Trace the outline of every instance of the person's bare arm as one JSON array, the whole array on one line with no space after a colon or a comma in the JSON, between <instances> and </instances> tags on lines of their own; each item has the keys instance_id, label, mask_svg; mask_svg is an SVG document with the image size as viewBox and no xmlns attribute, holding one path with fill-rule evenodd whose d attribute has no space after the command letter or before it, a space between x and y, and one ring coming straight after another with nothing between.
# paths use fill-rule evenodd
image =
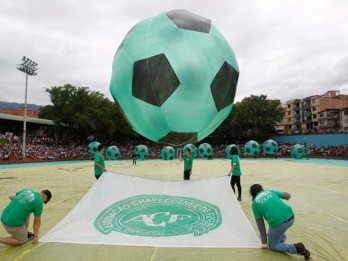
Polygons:
<instances>
[{"instance_id":1,"label":"person's bare arm","mask_svg":"<svg viewBox=\"0 0 348 261\"><path fill-rule=\"evenodd\" d=\"M33 227L34 235L33 244L39 243L38 242L39 235L39 231L41 224L41 217L34 217Z\"/></svg>"},{"instance_id":2,"label":"person's bare arm","mask_svg":"<svg viewBox=\"0 0 348 261\"><path fill-rule=\"evenodd\" d=\"M264 245L267 244L267 236L266 229L265 225L264 220L262 217L261 219L257 220L256 221L260 234L262 244Z\"/></svg>"},{"instance_id":3,"label":"person's bare arm","mask_svg":"<svg viewBox=\"0 0 348 261\"><path fill-rule=\"evenodd\" d=\"M282 199L288 200L292 197L291 196L288 192L283 192L284 195L283 195Z\"/></svg>"},{"instance_id":4,"label":"person's bare arm","mask_svg":"<svg viewBox=\"0 0 348 261\"><path fill-rule=\"evenodd\" d=\"M16 196L16 194L10 194L9 197L10 200L13 200Z\"/></svg>"},{"instance_id":5,"label":"person's bare arm","mask_svg":"<svg viewBox=\"0 0 348 261\"><path fill-rule=\"evenodd\" d=\"M106 172L107 171L106 168L105 168L98 162L96 162L96 166L101 169L104 171L102 172Z\"/></svg>"},{"instance_id":6,"label":"person's bare arm","mask_svg":"<svg viewBox=\"0 0 348 261\"><path fill-rule=\"evenodd\" d=\"M231 168L229 172L228 171L228 176L230 176L231 175L233 171L236 166L235 162L234 164L231 165Z\"/></svg>"}]
</instances>

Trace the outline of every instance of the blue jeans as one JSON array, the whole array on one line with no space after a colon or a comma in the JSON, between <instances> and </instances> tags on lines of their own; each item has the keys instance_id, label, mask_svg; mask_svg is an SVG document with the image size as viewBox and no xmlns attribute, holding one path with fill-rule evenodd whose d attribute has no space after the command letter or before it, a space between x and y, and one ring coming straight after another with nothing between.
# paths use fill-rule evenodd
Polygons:
<instances>
[{"instance_id":1,"label":"blue jeans","mask_svg":"<svg viewBox=\"0 0 348 261\"><path fill-rule=\"evenodd\" d=\"M286 252L292 254L297 254L296 248L295 248L294 244L285 244L286 236L285 234L286 230L292 226L294 222L294 218L292 218L292 219L282 224L275 228L271 229L269 229L268 234L269 249L280 252Z\"/></svg>"}]
</instances>

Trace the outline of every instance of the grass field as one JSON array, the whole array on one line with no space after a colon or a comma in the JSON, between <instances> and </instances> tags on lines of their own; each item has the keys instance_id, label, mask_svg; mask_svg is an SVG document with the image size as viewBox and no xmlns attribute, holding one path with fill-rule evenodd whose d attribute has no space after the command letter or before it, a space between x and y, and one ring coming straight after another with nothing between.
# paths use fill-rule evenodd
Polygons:
<instances>
[{"instance_id":1,"label":"grass field","mask_svg":"<svg viewBox=\"0 0 348 261\"><path fill-rule=\"evenodd\" d=\"M243 195L242 207L252 225L256 230L256 226L251 211L251 198L247 192L251 184L258 183L262 184L265 189L275 189L289 192L292 196L289 202L295 213L295 225L287 232L288 242L295 242L302 241L308 247L311 252L313 260L348 260L348 165L344 162L336 165L332 162L318 161L296 161L277 159L279 160L242 160L241 165L243 173L242 179ZM29 242L24 245L16 247L0 245L0 260L151 260L291 260L303 260L301 256L293 256L262 249L238 249L234 248L226 249L202 248L168 248L100 245L88 245L53 243L41 243L35 246ZM13 193L23 188L31 188L37 190L49 188L53 194L51 202L44 207L40 235L42 236L63 218L79 201L95 181L93 174L93 162L86 161L66 164L33 164L22 167L12 166L8 167L0 166L0 207L4 208L8 202L8 194ZM183 162L178 161L147 160L141 161L134 167L130 161L106 161L106 166L108 170L162 179L182 179ZM230 167L229 161L216 159L209 161L196 159L194 163L192 179L197 179L216 176L226 175ZM7 236L6 232L1 225L0 230L0 236Z\"/></svg>"}]
</instances>

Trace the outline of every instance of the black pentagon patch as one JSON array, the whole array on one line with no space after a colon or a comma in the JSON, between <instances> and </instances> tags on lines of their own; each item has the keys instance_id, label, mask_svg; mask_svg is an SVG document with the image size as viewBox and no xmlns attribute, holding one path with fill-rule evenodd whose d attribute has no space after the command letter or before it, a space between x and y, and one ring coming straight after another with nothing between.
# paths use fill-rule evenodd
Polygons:
<instances>
[{"instance_id":1,"label":"black pentagon patch","mask_svg":"<svg viewBox=\"0 0 348 261\"><path fill-rule=\"evenodd\" d=\"M197 15L190 12L186 10L172 10L174 11L167 12L166 15L177 27L182 29L200 32L203 33L209 33L211 28L211 20Z\"/></svg>"},{"instance_id":2,"label":"black pentagon patch","mask_svg":"<svg viewBox=\"0 0 348 261\"><path fill-rule=\"evenodd\" d=\"M274 142L270 143L273 145L271 146L276 146L276 143Z\"/></svg>"},{"instance_id":3,"label":"black pentagon patch","mask_svg":"<svg viewBox=\"0 0 348 261\"><path fill-rule=\"evenodd\" d=\"M266 147L266 151L269 152L270 150L270 148L268 147Z\"/></svg>"},{"instance_id":4,"label":"black pentagon patch","mask_svg":"<svg viewBox=\"0 0 348 261\"><path fill-rule=\"evenodd\" d=\"M199 148L199 152L202 153L205 151L201 148L200 150Z\"/></svg>"},{"instance_id":5,"label":"black pentagon patch","mask_svg":"<svg viewBox=\"0 0 348 261\"><path fill-rule=\"evenodd\" d=\"M209 147L207 150L208 153L211 153L211 149Z\"/></svg>"},{"instance_id":6,"label":"black pentagon patch","mask_svg":"<svg viewBox=\"0 0 348 261\"><path fill-rule=\"evenodd\" d=\"M169 153L173 153L175 151L173 149L169 149Z\"/></svg>"},{"instance_id":7,"label":"black pentagon patch","mask_svg":"<svg viewBox=\"0 0 348 261\"><path fill-rule=\"evenodd\" d=\"M250 153L250 149L248 147L246 150L247 153Z\"/></svg>"},{"instance_id":8,"label":"black pentagon patch","mask_svg":"<svg viewBox=\"0 0 348 261\"><path fill-rule=\"evenodd\" d=\"M173 157L171 155L169 159L172 160L173 160Z\"/></svg>"},{"instance_id":9,"label":"black pentagon patch","mask_svg":"<svg viewBox=\"0 0 348 261\"><path fill-rule=\"evenodd\" d=\"M135 62L133 66L132 94L134 97L158 107L162 105L168 98L178 87L180 84L179 80L169 62L165 54L160 54L141 60Z\"/></svg>"},{"instance_id":10,"label":"black pentagon patch","mask_svg":"<svg viewBox=\"0 0 348 261\"><path fill-rule=\"evenodd\" d=\"M159 143L172 145L173 146L178 146L183 145L189 143L195 143L199 140L197 139L198 133L196 132L181 132L170 131L167 135L158 140Z\"/></svg>"},{"instance_id":11,"label":"black pentagon patch","mask_svg":"<svg viewBox=\"0 0 348 261\"><path fill-rule=\"evenodd\" d=\"M237 84L239 76L239 72L234 69L231 65L226 62L224 63L214 78L211 84L211 90L212 94L215 104L217 110L219 111L233 103L235 96Z\"/></svg>"}]
</instances>

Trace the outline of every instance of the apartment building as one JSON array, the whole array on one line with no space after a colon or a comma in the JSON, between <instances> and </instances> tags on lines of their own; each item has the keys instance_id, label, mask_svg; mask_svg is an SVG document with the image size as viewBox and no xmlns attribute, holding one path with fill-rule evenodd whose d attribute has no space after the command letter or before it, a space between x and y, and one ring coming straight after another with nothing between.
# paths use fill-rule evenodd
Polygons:
<instances>
[{"instance_id":1,"label":"apartment building","mask_svg":"<svg viewBox=\"0 0 348 261\"><path fill-rule=\"evenodd\" d=\"M316 131L333 129L337 129L341 128L341 119L340 121L341 110L348 106L348 95L341 95L339 91L331 90L322 95L315 95L300 99L286 101L284 121L283 119L284 127L284 133L301 133L309 131Z\"/></svg>"}]
</instances>

